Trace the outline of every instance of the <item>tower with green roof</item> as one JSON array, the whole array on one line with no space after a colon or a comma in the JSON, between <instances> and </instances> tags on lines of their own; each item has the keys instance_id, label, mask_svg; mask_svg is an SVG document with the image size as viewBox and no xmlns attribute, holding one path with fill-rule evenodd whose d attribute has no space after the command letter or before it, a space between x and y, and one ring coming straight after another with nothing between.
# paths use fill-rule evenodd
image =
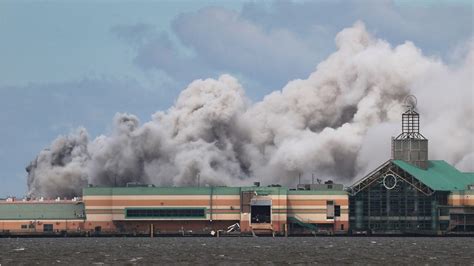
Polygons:
<instances>
[{"instance_id":1,"label":"tower with green roof","mask_svg":"<svg viewBox=\"0 0 474 266\"><path fill-rule=\"evenodd\" d=\"M443 160L428 160L428 140L420 132L420 120L419 115L416 111L416 97L408 96L405 100L406 111L402 115L402 132L396 138L392 137L391 158L359 180L347 189L350 195L350 227L352 231L359 232L381 234L452 234L450 233L474 234L474 173L468 173L462 172Z\"/></svg>"}]
</instances>

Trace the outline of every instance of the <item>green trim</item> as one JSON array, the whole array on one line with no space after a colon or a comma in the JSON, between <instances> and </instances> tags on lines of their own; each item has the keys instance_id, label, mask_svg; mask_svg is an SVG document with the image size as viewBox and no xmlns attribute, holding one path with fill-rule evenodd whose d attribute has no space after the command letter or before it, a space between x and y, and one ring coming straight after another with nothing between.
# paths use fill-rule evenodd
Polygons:
<instances>
[{"instance_id":1,"label":"green trim","mask_svg":"<svg viewBox=\"0 0 474 266\"><path fill-rule=\"evenodd\" d=\"M451 194L453 195L457 195L461 196L466 195L474 195L474 190L461 190L459 191L452 191Z\"/></svg>"},{"instance_id":2,"label":"green trim","mask_svg":"<svg viewBox=\"0 0 474 266\"><path fill-rule=\"evenodd\" d=\"M344 191L340 190L289 190L288 193L288 195L348 195L348 193Z\"/></svg>"},{"instance_id":3,"label":"green trim","mask_svg":"<svg viewBox=\"0 0 474 266\"><path fill-rule=\"evenodd\" d=\"M227 214L233 214L240 215L241 213L240 211L236 212L215 212L214 213L215 209L212 214L214 215ZM210 214L210 212L207 212L207 214Z\"/></svg>"},{"instance_id":4,"label":"green trim","mask_svg":"<svg viewBox=\"0 0 474 266\"><path fill-rule=\"evenodd\" d=\"M100 211L106 211L104 210L109 211L122 211L125 209L114 209L110 208L102 209L88 209L86 208L85 210L86 212L91 211L97 211L95 210Z\"/></svg>"},{"instance_id":5,"label":"green trim","mask_svg":"<svg viewBox=\"0 0 474 266\"><path fill-rule=\"evenodd\" d=\"M313 224L304 222L297 218L297 217L290 216L287 218L288 222L297 224L303 227L305 227L311 230L317 230L317 226Z\"/></svg>"},{"instance_id":6,"label":"green trim","mask_svg":"<svg viewBox=\"0 0 474 266\"><path fill-rule=\"evenodd\" d=\"M239 196L241 192L254 191L259 195L269 195L273 196L280 195L347 195L346 191L338 190L290 190L285 187L112 187L89 187L83 189L83 196L120 195L212 195L232 195Z\"/></svg>"},{"instance_id":7,"label":"green trim","mask_svg":"<svg viewBox=\"0 0 474 266\"><path fill-rule=\"evenodd\" d=\"M96 196L119 195L194 195L231 195L240 196L240 192L251 191L256 191L258 195L287 195L288 188L282 187L88 187L83 189L83 196Z\"/></svg>"},{"instance_id":8,"label":"green trim","mask_svg":"<svg viewBox=\"0 0 474 266\"><path fill-rule=\"evenodd\" d=\"M240 195L240 187L172 187L113 187L115 188L107 187L90 187L83 189L83 196L104 195L172 195L212 195L234 195Z\"/></svg>"}]
</instances>

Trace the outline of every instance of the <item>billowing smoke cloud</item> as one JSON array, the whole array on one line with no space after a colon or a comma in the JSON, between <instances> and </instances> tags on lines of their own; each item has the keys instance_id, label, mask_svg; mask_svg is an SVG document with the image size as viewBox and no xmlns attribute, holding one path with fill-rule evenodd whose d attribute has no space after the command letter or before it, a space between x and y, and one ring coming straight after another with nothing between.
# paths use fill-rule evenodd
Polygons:
<instances>
[{"instance_id":1,"label":"billowing smoke cloud","mask_svg":"<svg viewBox=\"0 0 474 266\"><path fill-rule=\"evenodd\" d=\"M399 121L404 97L410 93L416 94L421 102L422 123L427 130L423 132L433 142L453 136L449 128L456 127L458 134L440 149L431 148L432 154L472 171L473 132L472 85L473 48L469 47L470 53L460 67L449 67L436 59L425 57L411 41L395 47L384 41L373 38L366 30L363 24L359 22L352 27L345 29L336 36L337 51L319 65L307 79L290 81L283 89L269 94L260 102L252 103L246 98L244 90L237 80L229 75L223 75L217 79L196 80L181 92L175 104L169 110L155 113L151 121L141 125L137 117L129 114L117 114L114 119L114 132L107 136L103 135L89 142L85 130L80 130L67 137L60 137L53 142L50 149L42 151L28 168L28 185L31 196L70 196L79 194L86 184L120 186L130 182L151 183L164 186L196 185L199 178L201 185L246 185L258 179L265 184L278 183L285 185L295 184L299 174L306 178L312 174L346 183L365 172L373 160L389 159L389 152L382 155L377 151L386 148L372 145L384 138L389 148L390 136L399 133L389 130ZM446 91L455 92L456 97L445 97L440 94ZM444 117L440 116L449 107L456 107ZM438 108L433 103L442 104L443 108Z\"/></svg>"},{"instance_id":2,"label":"billowing smoke cloud","mask_svg":"<svg viewBox=\"0 0 474 266\"><path fill-rule=\"evenodd\" d=\"M87 149L89 141L87 133L85 129L81 128L69 136L61 136L54 140L49 149L42 150L36 158L27 168L28 176L28 182L29 194L35 196L46 196L50 197L59 196L73 196L78 195L78 189L88 185L88 180L87 165L91 161Z\"/></svg>"}]
</instances>

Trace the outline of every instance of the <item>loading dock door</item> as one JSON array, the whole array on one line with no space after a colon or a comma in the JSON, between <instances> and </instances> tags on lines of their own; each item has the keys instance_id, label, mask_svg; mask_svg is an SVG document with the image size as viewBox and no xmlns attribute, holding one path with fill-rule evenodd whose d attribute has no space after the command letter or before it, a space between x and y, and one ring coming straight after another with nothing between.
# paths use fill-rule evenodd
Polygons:
<instances>
[{"instance_id":1,"label":"loading dock door","mask_svg":"<svg viewBox=\"0 0 474 266\"><path fill-rule=\"evenodd\" d=\"M267 199L252 199L251 204L251 223L271 223L271 200Z\"/></svg>"}]
</instances>

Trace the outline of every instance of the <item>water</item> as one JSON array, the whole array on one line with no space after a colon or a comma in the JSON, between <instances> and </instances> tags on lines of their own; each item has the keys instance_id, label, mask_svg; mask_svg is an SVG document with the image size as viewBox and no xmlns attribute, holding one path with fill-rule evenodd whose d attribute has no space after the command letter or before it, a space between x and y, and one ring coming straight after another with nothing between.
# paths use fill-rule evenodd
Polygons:
<instances>
[{"instance_id":1,"label":"water","mask_svg":"<svg viewBox=\"0 0 474 266\"><path fill-rule=\"evenodd\" d=\"M82 264L94 265L111 264L185 264L189 265L202 264L234 265L257 264L342 264L378 265L385 264L439 265L453 264L466 265L474 265L474 238L383 237L323 237L279 238L264 237L254 238L185 238L36 238L32 239L22 238L0 239L0 265L69 264L73 265Z\"/></svg>"}]
</instances>

